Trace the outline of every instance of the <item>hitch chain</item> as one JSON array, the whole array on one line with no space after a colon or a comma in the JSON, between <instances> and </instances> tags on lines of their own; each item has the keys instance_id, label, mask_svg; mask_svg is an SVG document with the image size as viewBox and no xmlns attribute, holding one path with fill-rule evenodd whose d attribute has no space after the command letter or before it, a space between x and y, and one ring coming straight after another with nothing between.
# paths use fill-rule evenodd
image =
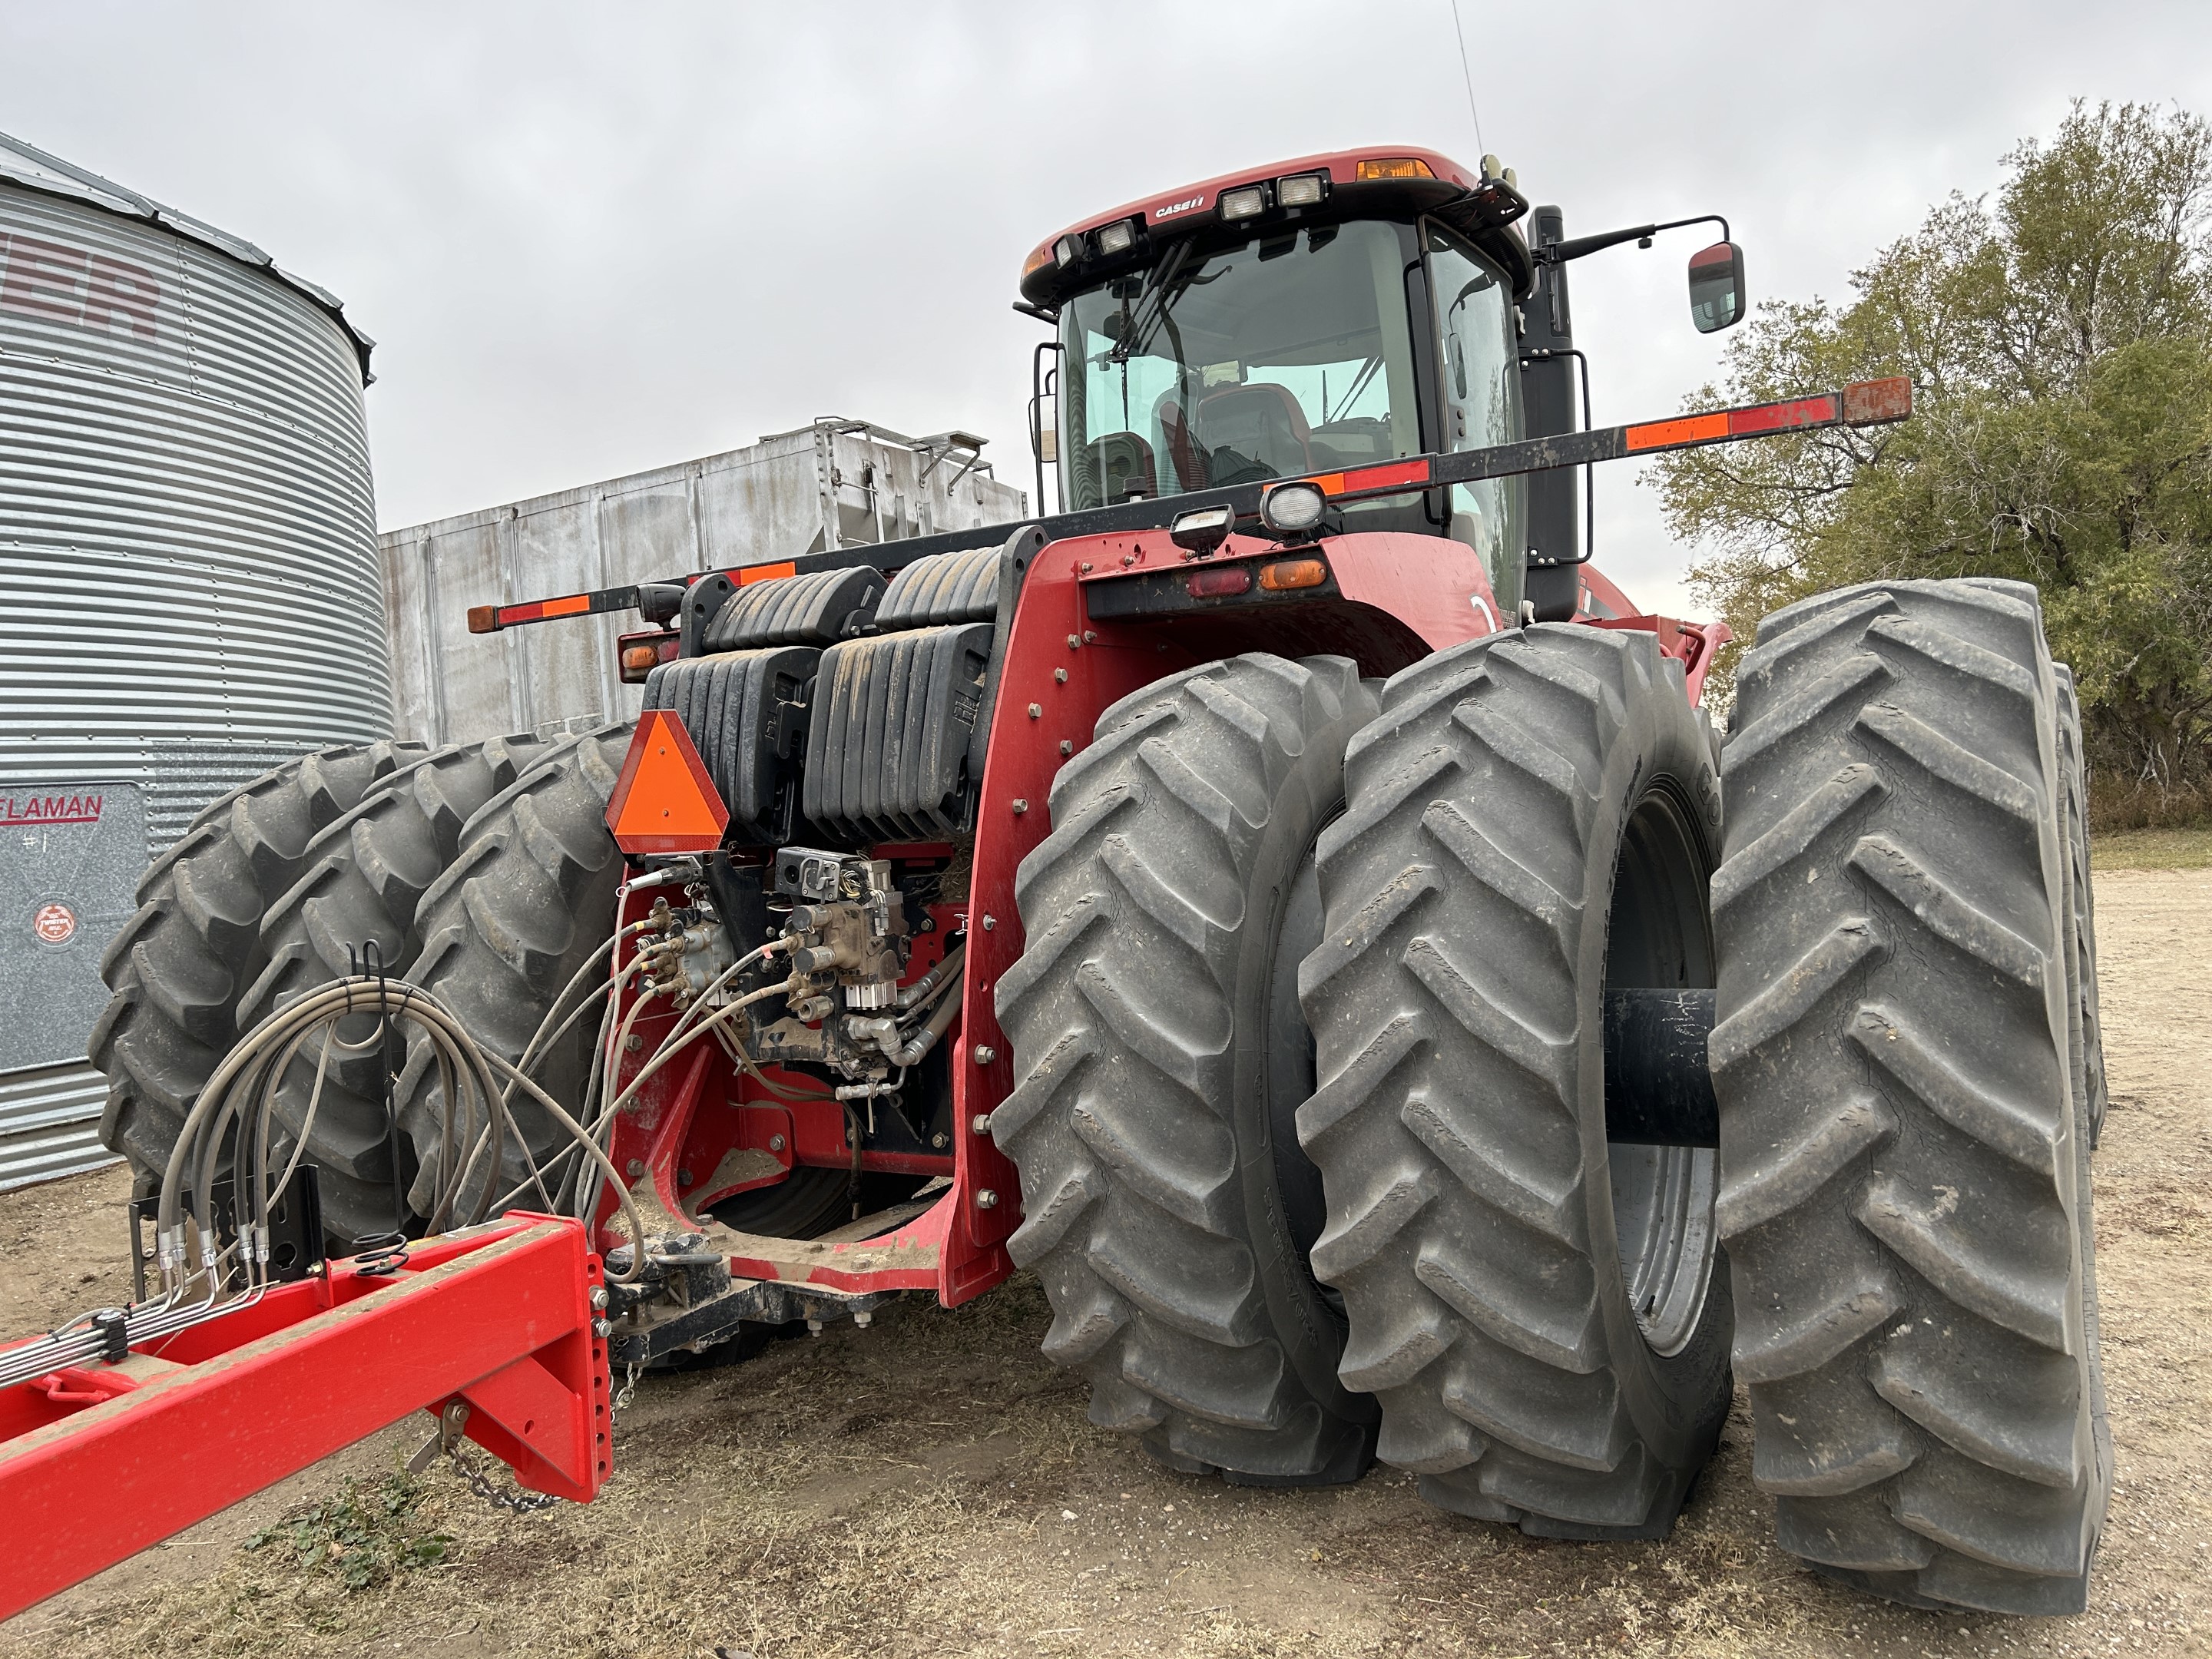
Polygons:
<instances>
[{"instance_id":1,"label":"hitch chain","mask_svg":"<svg viewBox=\"0 0 2212 1659\"><path fill-rule=\"evenodd\" d=\"M507 1489L494 1486L477 1462L463 1450L463 1430L471 1409L464 1401L450 1401L440 1413L440 1428L409 1461L405 1468L410 1474L421 1474L441 1451L450 1460L465 1480L470 1491L493 1508L507 1513L524 1514L544 1510L565 1501L556 1495Z\"/></svg>"}]
</instances>

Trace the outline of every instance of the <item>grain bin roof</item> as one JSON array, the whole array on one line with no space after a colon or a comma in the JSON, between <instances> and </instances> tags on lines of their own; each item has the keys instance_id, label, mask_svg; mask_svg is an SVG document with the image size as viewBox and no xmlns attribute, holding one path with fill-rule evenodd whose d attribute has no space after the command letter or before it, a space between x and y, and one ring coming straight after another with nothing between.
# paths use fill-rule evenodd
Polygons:
<instances>
[{"instance_id":1,"label":"grain bin roof","mask_svg":"<svg viewBox=\"0 0 2212 1659\"><path fill-rule=\"evenodd\" d=\"M277 267L269 254L251 243L0 132L0 186L15 186L71 198L118 214L149 222L212 248L244 264L266 272L270 277L303 295L331 318L349 340L359 359L364 387L374 380L368 367L374 342L354 326L343 313L343 302L322 287Z\"/></svg>"}]
</instances>

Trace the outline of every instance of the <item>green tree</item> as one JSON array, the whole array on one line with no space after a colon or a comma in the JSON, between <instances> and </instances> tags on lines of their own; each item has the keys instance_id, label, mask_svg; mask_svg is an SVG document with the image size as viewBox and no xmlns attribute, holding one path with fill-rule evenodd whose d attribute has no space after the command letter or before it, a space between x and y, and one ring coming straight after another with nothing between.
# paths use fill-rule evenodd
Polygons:
<instances>
[{"instance_id":1,"label":"green tree","mask_svg":"<svg viewBox=\"0 0 2212 1659\"><path fill-rule=\"evenodd\" d=\"M2212 126L2186 112L2077 103L2048 143L2027 139L2010 152L1995 201L1955 195L1852 277L1850 303L1769 301L1730 343L1724 385L1703 388L1696 404L1773 398L1900 373L1916 383L1916 416L1902 425L1685 452L1662 460L1656 479L1672 528L1698 549L1692 586L1747 641L1763 612L1814 592L1856 580L1981 574L2033 581L2041 591L2054 652L2074 665L2081 690L2098 813L2106 823L2169 821L2212 810Z\"/></svg>"}]
</instances>

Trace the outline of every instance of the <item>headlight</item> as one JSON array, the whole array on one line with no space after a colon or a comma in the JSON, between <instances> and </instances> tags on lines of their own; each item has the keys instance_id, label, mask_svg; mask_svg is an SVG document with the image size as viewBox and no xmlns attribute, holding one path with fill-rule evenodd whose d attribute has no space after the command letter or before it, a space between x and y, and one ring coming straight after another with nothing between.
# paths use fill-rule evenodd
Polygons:
<instances>
[{"instance_id":1,"label":"headlight","mask_svg":"<svg viewBox=\"0 0 2212 1659\"><path fill-rule=\"evenodd\" d=\"M1310 206L1319 204L1325 195L1328 174L1317 172L1286 177L1276 181L1276 201L1285 208Z\"/></svg>"},{"instance_id":2,"label":"headlight","mask_svg":"<svg viewBox=\"0 0 2212 1659\"><path fill-rule=\"evenodd\" d=\"M1135 234L1133 222L1125 220L1102 228L1097 234L1097 246L1101 256L1111 256L1127 252L1133 244Z\"/></svg>"},{"instance_id":3,"label":"headlight","mask_svg":"<svg viewBox=\"0 0 2212 1659\"><path fill-rule=\"evenodd\" d=\"M1267 191L1265 185L1255 185L1224 191L1219 199L1219 214L1224 220L1234 222L1256 216L1267 206Z\"/></svg>"},{"instance_id":4,"label":"headlight","mask_svg":"<svg viewBox=\"0 0 2212 1659\"><path fill-rule=\"evenodd\" d=\"M1261 503L1261 518L1267 528L1279 533L1295 533L1310 530L1321 521L1326 505L1326 497L1319 484L1302 481L1279 484L1266 493Z\"/></svg>"}]
</instances>

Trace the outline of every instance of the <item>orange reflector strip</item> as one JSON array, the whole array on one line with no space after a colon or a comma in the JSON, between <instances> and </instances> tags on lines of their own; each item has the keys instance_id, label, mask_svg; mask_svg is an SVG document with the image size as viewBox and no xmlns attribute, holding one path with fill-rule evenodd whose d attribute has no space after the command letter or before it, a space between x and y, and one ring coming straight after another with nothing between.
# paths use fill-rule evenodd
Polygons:
<instances>
[{"instance_id":1,"label":"orange reflector strip","mask_svg":"<svg viewBox=\"0 0 2212 1659\"><path fill-rule=\"evenodd\" d=\"M1327 580L1328 568L1320 558L1305 558L1276 562L1263 567L1260 573L1260 585L1262 590L1277 592L1307 588L1322 585Z\"/></svg>"},{"instance_id":2,"label":"orange reflector strip","mask_svg":"<svg viewBox=\"0 0 2212 1659\"><path fill-rule=\"evenodd\" d=\"M606 810L605 821L623 852L632 854L704 852L717 848L730 817L682 720L669 710L647 711L635 729L618 781Z\"/></svg>"},{"instance_id":3,"label":"orange reflector strip","mask_svg":"<svg viewBox=\"0 0 2212 1659\"><path fill-rule=\"evenodd\" d=\"M1727 437L1729 428L1729 417L1724 412L1629 426L1624 431L1625 449L1629 453Z\"/></svg>"},{"instance_id":4,"label":"orange reflector strip","mask_svg":"<svg viewBox=\"0 0 2212 1659\"><path fill-rule=\"evenodd\" d=\"M1425 487L1431 478L1429 461L1423 459L1389 463L1347 471L1312 476L1309 480L1331 496L1404 486Z\"/></svg>"},{"instance_id":5,"label":"orange reflector strip","mask_svg":"<svg viewBox=\"0 0 2212 1659\"><path fill-rule=\"evenodd\" d=\"M736 573L737 584L741 587L760 581L792 577L795 573L795 562L786 561L781 562L744 568Z\"/></svg>"},{"instance_id":6,"label":"orange reflector strip","mask_svg":"<svg viewBox=\"0 0 2212 1659\"><path fill-rule=\"evenodd\" d=\"M1834 423L1839 417L1838 400L1833 394L1823 394L1734 410L1628 426L1623 429L1624 451L1629 453Z\"/></svg>"},{"instance_id":7,"label":"orange reflector strip","mask_svg":"<svg viewBox=\"0 0 2212 1659\"><path fill-rule=\"evenodd\" d=\"M1433 178L1433 172L1425 162L1417 158L1381 158L1359 160L1355 165L1355 178L1360 181Z\"/></svg>"}]
</instances>

